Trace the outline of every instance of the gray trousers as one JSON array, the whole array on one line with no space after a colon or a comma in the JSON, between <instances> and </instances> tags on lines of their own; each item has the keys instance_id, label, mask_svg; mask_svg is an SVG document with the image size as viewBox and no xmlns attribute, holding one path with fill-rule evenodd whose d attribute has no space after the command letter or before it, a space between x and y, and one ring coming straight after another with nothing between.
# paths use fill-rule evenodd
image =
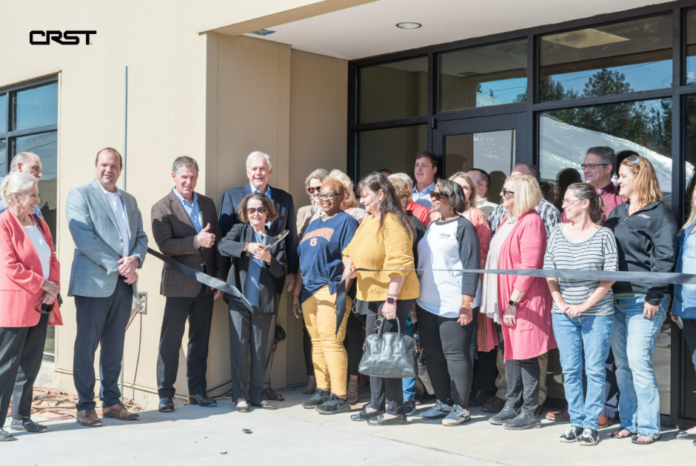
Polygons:
<instances>
[{"instance_id":1,"label":"gray trousers","mask_svg":"<svg viewBox=\"0 0 696 466\"><path fill-rule=\"evenodd\" d=\"M266 350L266 354L263 384L263 388L271 388L271 374L275 345L275 329L277 322L277 314L282 296L282 293L276 295L276 305L275 312L272 317L272 322L270 323L271 333Z\"/></svg>"},{"instance_id":2,"label":"gray trousers","mask_svg":"<svg viewBox=\"0 0 696 466\"><path fill-rule=\"evenodd\" d=\"M520 410L534 416L539 406L540 366L538 357L525 360L509 360L505 361L505 370L507 382L506 407Z\"/></svg>"},{"instance_id":3,"label":"gray trousers","mask_svg":"<svg viewBox=\"0 0 696 466\"><path fill-rule=\"evenodd\" d=\"M245 401L255 404L262 402L262 392L267 359L268 342L273 339L274 324L276 320L275 314L251 312L230 300L229 304L231 368L234 402ZM250 360L250 367L247 365Z\"/></svg>"},{"instance_id":4,"label":"gray trousers","mask_svg":"<svg viewBox=\"0 0 696 466\"><path fill-rule=\"evenodd\" d=\"M30 416L33 396L33 385L41 366L47 330L48 314L42 314L38 324L32 327L22 327L0 328L0 429L5 422L11 398L15 398L12 408L12 419L21 420L23 416Z\"/></svg>"},{"instance_id":5,"label":"gray trousers","mask_svg":"<svg viewBox=\"0 0 696 466\"><path fill-rule=\"evenodd\" d=\"M125 330L131 314L133 291L132 285L126 284L122 277L118 278L116 288L110 297L102 298L75 296L77 327L77 332L74 350L73 376L78 395L77 411L95 409L94 394L95 377L94 362L97 347L101 344L100 361L100 376L101 384L99 396L103 407L109 407L120 403L121 394L118 383L122 364L125 334Z\"/></svg>"}]
</instances>

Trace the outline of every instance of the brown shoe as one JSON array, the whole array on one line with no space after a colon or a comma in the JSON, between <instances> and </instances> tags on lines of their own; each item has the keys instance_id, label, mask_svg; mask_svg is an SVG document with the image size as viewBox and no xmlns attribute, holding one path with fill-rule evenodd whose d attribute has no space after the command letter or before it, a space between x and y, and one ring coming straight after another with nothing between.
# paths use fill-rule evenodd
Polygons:
<instances>
[{"instance_id":1,"label":"brown shoe","mask_svg":"<svg viewBox=\"0 0 696 466\"><path fill-rule=\"evenodd\" d=\"M263 390L268 400L275 401L283 401L285 400L284 396L275 392L269 387L270 388L266 388Z\"/></svg>"},{"instance_id":2,"label":"brown shoe","mask_svg":"<svg viewBox=\"0 0 696 466\"><path fill-rule=\"evenodd\" d=\"M76 420L80 425L90 427L97 427L103 425L102 421L97 415L95 410L82 410L77 412Z\"/></svg>"},{"instance_id":3,"label":"brown shoe","mask_svg":"<svg viewBox=\"0 0 696 466\"><path fill-rule=\"evenodd\" d=\"M116 419L124 421L132 421L139 420L139 414L135 413L131 413L123 406L120 403L109 407L102 408L103 417L107 417Z\"/></svg>"},{"instance_id":4,"label":"brown shoe","mask_svg":"<svg viewBox=\"0 0 696 466\"><path fill-rule=\"evenodd\" d=\"M557 412L548 412L546 415L546 419L551 421L562 422L569 422L571 419L567 408Z\"/></svg>"},{"instance_id":5,"label":"brown shoe","mask_svg":"<svg viewBox=\"0 0 696 466\"><path fill-rule=\"evenodd\" d=\"M491 413L498 413L502 410L506 403L507 402L503 399L497 397L493 400L485 403L482 406L483 411Z\"/></svg>"},{"instance_id":6,"label":"brown shoe","mask_svg":"<svg viewBox=\"0 0 696 466\"><path fill-rule=\"evenodd\" d=\"M616 419L607 417L605 414L601 414L598 420L598 427L601 428L605 428L610 426L614 424Z\"/></svg>"},{"instance_id":7,"label":"brown shoe","mask_svg":"<svg viewBox=\"0 0 696 466\"><path fill-rule=\"evenodd\" d=\"M358 380L349 379L347 390L347 402L350 404L354 404L358 402L359 396L359 389Z\"/></svg>"}]
</instances>

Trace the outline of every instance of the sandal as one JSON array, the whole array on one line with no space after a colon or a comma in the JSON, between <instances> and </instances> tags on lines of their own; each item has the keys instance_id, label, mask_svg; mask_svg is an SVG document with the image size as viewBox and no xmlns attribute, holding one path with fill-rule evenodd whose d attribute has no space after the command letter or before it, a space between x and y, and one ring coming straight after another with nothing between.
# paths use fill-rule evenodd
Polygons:
<instances>
[{"instance_id":1,"label":"sandal","mask_svg":"<svg viewBox=\"0 0 696 466\"><path fill-rule=\"evenodd\" d=\"M639 441L639 438L642 436L637 434L632 437L632 442L633 444L642 445L649 445L655 443L661 437L655 438L654 438L647 436L643 436L641 437L646 437L650 440L646 441Z\"/></svg>"},{"instance_id":2,"label":"sandal","mask_svg":"<svg viewBox=\"0 0 696 466\"><path fill-rule=\"evenodd\" d=\"M358 380L349 379L347 394L346 400L350 404L354 404L358 402L359 395Z\"/></svg>"},{"instance_id":3,"label":"sandal","mask_svg":"<svg viewBox=\"0 0 696 466\"><path fill-rule=\"evenodd\" d=\"M619 439L627 438L631 438L637 434L635 432L631 432L627 429L621 429L618 430L611 433L609 437ZM629 433L629 435L623 436L619 436L618 434L622 432L625 431Z\"/></svg>"}]
</instances>

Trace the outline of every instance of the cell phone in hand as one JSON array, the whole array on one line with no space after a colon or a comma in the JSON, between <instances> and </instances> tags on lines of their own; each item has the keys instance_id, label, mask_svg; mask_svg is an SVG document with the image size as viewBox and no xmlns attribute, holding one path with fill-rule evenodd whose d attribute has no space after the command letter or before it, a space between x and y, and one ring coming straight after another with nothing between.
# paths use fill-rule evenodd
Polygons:
<instances>
[{"instance_id":1,"label":"cell phone in hand","mask_svg":"<svg viewBox=\"0 0 696 466\"><path fill-rule=\"evenodd\" d=\"M675 316L675 322L681 331L682 329L683 331L683 322L681 318L677 316Z\"/></svg>"}]
</instances>

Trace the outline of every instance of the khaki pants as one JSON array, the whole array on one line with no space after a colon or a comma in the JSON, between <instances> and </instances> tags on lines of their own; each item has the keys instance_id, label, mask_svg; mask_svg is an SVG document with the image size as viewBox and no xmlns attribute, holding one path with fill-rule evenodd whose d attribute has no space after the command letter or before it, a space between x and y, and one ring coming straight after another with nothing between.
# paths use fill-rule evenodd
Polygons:
<instances>
[{"instance_id":1,"label":"khaki pants","mask_svg":"<svg viewBox=\"0 0 696 466\"><path fill-rule=\"evenodd\" d=\"M507 384L503 352L499 348L497 352L496 364L498 371L498 376L495 381L497 389L496 397L505 400L507 392ZM547 388L546 377L548 365L548 353L538 356L541 376L540 378L539 397L539 406L541 407L545 401L547 396Z\"/></svg>"},{"instance_id":2,"label":"khaki pants","mask_svg":"<svg viewBox=\"0 0 696 466\"><path fill-rule=\"evenodd\" d=\"M317 387L323 390L328 390L340 397L346 395L347 371L347 353L343 343L345 337L349 311L345 313L338 334L336 334L336 328L335 295L330 294L328 286L324 286L302 304L302 310L304 321L312 343L312 359ZM352 301L350 297L345 297L348 310L352 307Z\"/></svg>"}]
</instances>

